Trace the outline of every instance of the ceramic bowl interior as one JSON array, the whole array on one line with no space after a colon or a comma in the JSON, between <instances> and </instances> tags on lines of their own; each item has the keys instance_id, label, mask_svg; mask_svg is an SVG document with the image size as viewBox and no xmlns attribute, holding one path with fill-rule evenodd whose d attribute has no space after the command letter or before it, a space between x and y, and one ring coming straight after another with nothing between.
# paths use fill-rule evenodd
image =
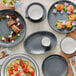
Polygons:
<instances>
[{"instance_id":1,"label":"ceramic bowl interior","mask_svg":"<svg viewBox=\"0 0 76 76\"><path fill-rule=\"evenodd\" d=\"M42 18L43 14L43 9L40 5L34 4L35 5L31 5L28 10L28 14L30 18L34 20L38 20Z\"/></svg>"}]
</instances>

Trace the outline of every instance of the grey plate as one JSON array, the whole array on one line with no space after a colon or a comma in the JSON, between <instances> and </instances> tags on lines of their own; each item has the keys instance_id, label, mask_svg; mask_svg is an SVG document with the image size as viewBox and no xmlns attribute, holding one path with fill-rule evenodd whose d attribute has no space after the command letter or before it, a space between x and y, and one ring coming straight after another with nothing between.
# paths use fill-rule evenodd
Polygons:
<instances>
[{"instance_id":1,"label":"grey plate","mask_svg":"<svg viewBox=\"0 0 76 76\"><path fill-rule=\"evenodd\" d=\"M65 12L62 14L61 15L58 11L56 15L53 14L53 10L55 5L59 3L59 4L63 4L61 3L66 2L74 6L75 9L76 7L76 5L73 3L69 1L57 1L57 2L53 4L50 8L48 12L48 22L51 28L60 33L67 33L71 32L76 29L76 27L73 27L73 29L69 31L70 30L58 30L55 25L56 21L59 20L67 20L67 16L68 16Z\"/></svg>"},{"instance_id":2,"label":"grey plate","mask_svg":"<svg viewBox=\"0 0 76 76\"><path fill-rule=\"evenodd\" d=\"M46 10L44 6L42 4L35 2L36 3L32 3L27 7L26 12L26 18L27 18L33 22L40 22L45 19L46 15ZM33 20L29 17L28 13L28 9L33 5L38 5L42 7L44 12L43 15L43 17L41 19L37 20Z\"/></svg>"},{"instance_id":3,"label":"grey plate","mask_svg":"<svg viewBox=\"0 0 76 76\"><path fill-rule=\"evenodd\" d=\"M58 55L51 55L47 57L44 61L42 65L42 69L44 74L44 76L66 76L66 74L68 70L68 65L66 61L62 56Z\"/></svg>"},{"instance_id":4,"label":"grey plate","mask_svg":"<svg viewBox=\"0 0 76 76\"><path fill-rule=\"evenodd\" d=\"M55 47L57 43L57 39L55 35L53 33L45 31L42 31L34 33L28 37L27 38L24 43L24 47L27 52L33 54L43 54L47 52L52 50L54 47L55 49ZM44 48L41 43L41 41L44 36L49 37L51 41L51 44L49 49Z\"/></svg>"},{"instance_id":5,"label":"grey plate","mask_svg":"<svg viewBox=\"0 0 76 76\"><path fill-rule=\"evenodd\" d=\"M6 68L9 63L12 63L10 62L16 59L24 59L30 61L35 69L35 76L40 76L39 69L37 63L30 57L24 54L15 54L10 56L6 59L6 60L2 66L1 71L1 76L5 76L5 74Z\"/></svg>"},{"instance_id":6,"label":"grey plate","mask_svg":"<svg viewBox=\"0 0 76 76\"><path fill-rule=\"evenodd\" d=\"M20 20L20 21L23 25L23 32L22 32L20 37L18 38L20 39L15 39L17 40L13 43L6 43L1 41L1 38L0 41L0 46L5 47L11 47L15 46L22 41L25 35L26 31L26 24L22 16L17 12L13 10L7 9L6 10L2 10L0 11L0 15L8 14L12 14L17 16ZM7 27L6 22L9 20L7 19L3 20L0 22L0 36L7 35L10 33L11 29Z\"/></svg>"}]
</instances>

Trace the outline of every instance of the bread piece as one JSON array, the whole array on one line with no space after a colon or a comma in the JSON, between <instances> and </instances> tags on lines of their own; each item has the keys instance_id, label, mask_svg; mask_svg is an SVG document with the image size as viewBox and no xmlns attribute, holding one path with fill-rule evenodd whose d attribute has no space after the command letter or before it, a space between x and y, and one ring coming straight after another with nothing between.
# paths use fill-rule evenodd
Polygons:
<instances>
[{"instance_id":1,"label":"bread piece","mask_svg":"<svg viewBox=\"0 0 76 76\"><path fill-rule=\"evenodd\" d=\"M15 20L11 20L7 22L7 26L9 27L17 22L13 21Z\"/></svg>"},{"instance_id":2,"label":"bread piece","mask_svg":"<svg viewBox=\"0 0 76 76\"><path fill-rule=\"evenodd\" d=\"M19 33L20 31L20 30L16 25L12 25L11 27L14 32Z\"/></svg>"}]
</instances>

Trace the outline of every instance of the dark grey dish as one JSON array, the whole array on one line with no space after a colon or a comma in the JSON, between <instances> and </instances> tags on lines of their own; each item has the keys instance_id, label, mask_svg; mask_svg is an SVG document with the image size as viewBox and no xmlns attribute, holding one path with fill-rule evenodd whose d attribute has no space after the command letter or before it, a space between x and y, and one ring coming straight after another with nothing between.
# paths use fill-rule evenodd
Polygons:
<instances>
[{"instance_id":1,"label":"dark grey dish","mask_svg":"<svg viewBox=\"0 0 76 76\"><path fill-rule=\"evenodd\" d=\"M56 37L53 33L45 31L40 31L32 34L28 37L27 38L24 43L24 47L27 52L31 54L43 54L47 52L52 50L52 49L56 47L57 42L57 38ZM50 45L49 49L46 49L46 48L42 46L41 41L44 36L48 37L51 41L51 45Z\"/></svg>"},{"instance_id":2,"label":"dark grey dish","mask_svg":"<svg viewBox=\"0 0 76 76\"><path fill-rule=\"evenodd\" d=\"M26 12L26 18L33 22L39 22L43 21L46 17L46 10L44 6L42 4L38 3L32 3L27 7ZM38 5L42 7L43 9L43 14L42 18L41 18L38 20L34 20L29 17L28 12L29 8L33 5Z\"/></svg>"},{"instance_id":3,"label":"dark grey dish","mask_svg":"<svg viewBox=\"0 0 76 76\"><path fill-rule=\"evenodd\" d=\"M76 7L76 5L73 3L69 1L63 0L65 1L61 0L63 1L58 1L51 6L48 12L48 22L51 28L55 30L56 32L63 33L63 34L71 32L75 30L76 28L76 27L74 27L70 30L60 30L56 28L55 23L57 20L67 20L67 18L68 14L65 12L62 14L61 15L58 11L56 15L54 14L53 13L54 6L57 4L63 4L61 3L66 2L74 6L75 9Z\"/></svg>"},{"instance_id":4,"label":"dark grey dish","mask_svg":"<svg viewBox=\"0 0 76 76\"><path fill-rule=\"evenodd\" d=\"M20 43L23 39L26 33L26 25L25 21L21 15L16 11L8 9L4 10L2 10L0 11L0 15L8 14L12 14L17 16L20 20L20 21L23 25L23 29L21 33L19 34L21 35L18 40L17 38L14 43L9 42L9 43L2 42L0 38L0 46L5 47L9 47L7 48L12 47L13 47ZM10 20L9 19L5 19L1 21L0 22L0 36L8 35L12 29L11 30L8 26L7 28L6 22Z\"/></svg>"},{"instance_id":5,"label":"dark grey dish","mask_svg":"<svg viewBox=\"0 0 76 76\"><path fill-rule=\"evenodd\" d=\"M51 55L44 59L46 60L43 61L42 68L42 69L44 76L66 76L68 70L68 66L67 62L62 56L54 54L55 55Z\"/></svg>"},{"instance_id":6,"label":"dark grey dish","mask_svg":"<svg viewBox=\"0 0 76 76\"><path fill-rule=\"evenodd\" d=\"M29 56L24 54L20 54L19 53L12 55L7 58L5 62L4 60L4 63L1 68L1 75L0 76L6 76L6 69L9 63L10 64L13 60L20 59L24 59L31 62L32 65L35 69L35 76L40 76L39 69L37 63Z\"/></svg>"}]
</instances>

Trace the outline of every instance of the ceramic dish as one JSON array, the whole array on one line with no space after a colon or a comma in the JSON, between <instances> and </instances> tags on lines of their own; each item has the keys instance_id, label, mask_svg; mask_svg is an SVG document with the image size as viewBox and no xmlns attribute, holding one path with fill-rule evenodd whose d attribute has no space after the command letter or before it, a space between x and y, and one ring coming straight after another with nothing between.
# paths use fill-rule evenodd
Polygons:
<instances>
[{"instance_id":1,"label":"ceramic dish","mask_svg":"<svg viewBox=\"0 0 76 76\"><path fill-rule=\"evenodd\" d=\"M62 56L58 55L51 55L46 58L45 59L43 62L42 67L42 69L44 76L66 76L66 74L68 70L68 65L66 61Z\"/></svg>"},{"instance_id":2,"label":"ceramic dish","mask_svg":"<svg viewBox=\"0 0 76 76\"><path fill-rule=\"evenodd\" d=\"M62 51L66 54L71 54L75 52L76 50L76 40L72 39L74 38L68 37L64 37L66 38L63 38L60 44L60 47Z\"/></svg>"},{"instance_id":3,"label":"ceramic dish","mask_svg":"<svg viewBox=\"0 0 76 76\"><path fill-rule=\"evenodd\" d=\"M53 33L45 31L39 31L41 32L37 32L32 34L28 37L27 38L24 43L24 47L27 52L33 54L43 54L47 52L52 50L52 49L56 47L57 42L57 38L56 37ZM51 43L52 44L48 47L50 48L43 47L42 45L42 41L43 37L48 37L50 39Z\"/></svg>"},{"instance_id":4,"label":"ceramic dish","mask_svg":"<svg viewBox=\"0 0 76 76\"><path fill-rule=\"evenodd\" d=\"M33 3L29 5L26 10L26 18L27 18L32 21L34 22L38 22L44 20L46 16L46 10L44 6L42 4L38 3Z\"/></svg>"},{"instance_id":5,"label":"ceramic dish","mask_svg":"<svg viewBox=\"0 0 76 76\"><path fill-rule=\"evenodd\" d=\"M3 0L3 3L7 6L18 8L19 7L24 3L24 0Z\"/></svg>"},{"instance_id":6,"label":"ceramic dish","mask_svg":"<svg viewBox=\"0 0 76 76\"><path fill-rule=\"evenodd\" d=\"M16 15L18 17L17 20L19 22L20 21L20 23L17 23L20 24L21 22L22 26L24 27L21 29L21 32L19 33L19 37L15 39L14 43L13 42L8 42L6 41L6 42L1 41L4 40L4 39L7 40L4 38L5 36L9 35L8 37L12 38L10 36L10 33L12 33L13 30L16 30L14 28L12 28L13 25L12 26L7 26L7 21L9 25L9 21L10 21L10 23L14 22L14 20L11 20L11 19L4 19L0 21L0 25L2 25L2 26L0 26L0 46L2 46L2 47L13 47L13 46L16 46L17 44L20 43L23 39L25 35L26 32L26 24L22 16L17 12L13 10L7 9L6 10L2 10L0 11L0 15L6 15L7 14L7 18L9 18L9 15ZM13 21L11 22L11 21ZM17 28L16 26L15 26ZM13 16L14 17L14 16ZM11 20L11 21L10 21ZM13 29L13 30L12 30ZM13 36L13 35L12 36Z\"/></svg>"},{"instance_id":7,"label":"ceramic dish","mask_svg":"<svg viewBox=\"0 0 76 76\"><path fill-rule=\"evenodd\" d=\"M41 76L39 74L39 70L37 65L35 61L30 57L24 54L16 54L9 56L9 59L8 57L2 66L1 71L1 76L7 76L5 75L6 73L6 69L11 62L17 59L23 59L30 62L33 67L34 67L35 71L35 72L34 76Z\"/></svg>"},{"instance_id":8,"label":"ceramic dish","mask_svg":"<svg viewBox=\"0 0 76 76\"><path fill-rule=\"evenodd\" d=\"M60 27L57 28L55 25L57 21L67 21L69 14L66 14L70 11L66 12L65 13L63 9L61 12L56 10L56 8L55 10L56 5L61 4L67 3L65 4L69 3L67 4L72 5L76 10L76 5L73 3L69 1L57 1L57 2L53 4L50 8L48 12L48 22L51 27L51 28L60 33L67 33L71 32L76 29L75 25L72 29L67 30L69 29L60 29ZM54 13L57 11L57 13L55 15ZM66 11L66 10L65 9L65 11ZM74 21L74 23L75 23L75 22ZM58 30L58 28L59 28L59 29Z\"/></svg>"}]
</instances>

